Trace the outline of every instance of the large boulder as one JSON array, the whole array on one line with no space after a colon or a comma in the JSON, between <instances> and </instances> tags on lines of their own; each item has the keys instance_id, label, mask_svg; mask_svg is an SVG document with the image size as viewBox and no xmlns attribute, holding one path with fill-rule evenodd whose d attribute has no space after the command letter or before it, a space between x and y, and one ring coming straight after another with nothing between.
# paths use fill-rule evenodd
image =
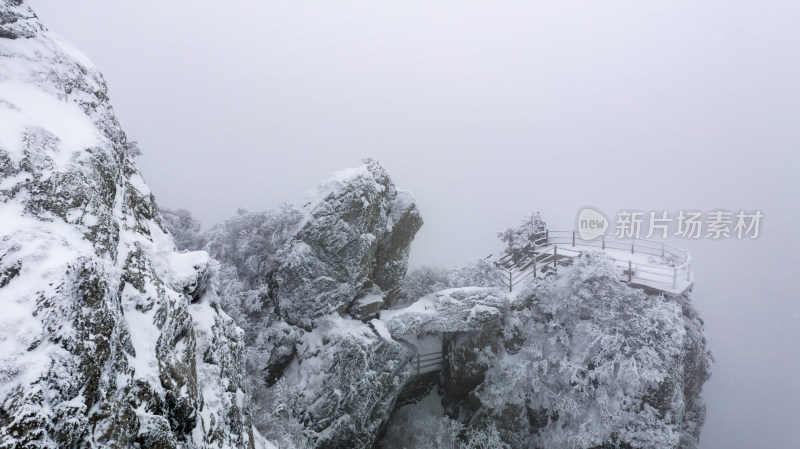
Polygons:
<instances>
[{"instance_id":1,"label":"large boulder","mask_svg":"<svg viewBox=\"0 0 800 449\"><path fill-rule=\"evenodd\" d=\"M306 441L311 447L334 449L367 449L373 447L394 408L397 397L411 375L410 359L415 353L405 345L394 340L379 320L373 320L366 324L356 320L330 317L318 321L318 326L310 332L301 331L295 343L296 355L284 370L267 407L274 410L278 406L289 408L289 417L301 422Z\"/></svg>"},{"instance_id":2,"label":"large boulder","mask_svg":"<svg viewBox=\"0 0 800 449\"><path fill-rule=\"evenodd\" d=\"M0 395L0 448L28 449L89 447L222 448L253 448L255 443L243 381L243 351L241 331L217 308L214 288L217 266L204 252L178 253L161 220L154 199L133 162L131 148L111 109L104 78L86 57L47 30L23 1L1 0L0 5L0 217Z\"/></svg>"},{"instance_id":3,"label":"large boulder","mask_svg":"<svg viewBox=\"0 0 800 449\"><path fill-rule=\"evenodd\" d=\"M509 306L506 294L500 289L489 287L462 287L443 290L426 296L404 308L381 311L380 316L393 336L398 337L428 333L446 333L450 334L462 332L482 331L486 326L499 321Z\"/></svg>"},{"instance_id":4,"label":"large boulder","mask_svg":"<svg viewBox=\"0 0 800 449\"><path fill-rule=\"evenodd\" d=\"M365 320L372 318L385 300L397 294L406 271L410 244L423 222L410 194L395 187L384 168L371 159L359 167L337 173L324 183L306 206L307 216L303 225L288 244L286 260L274 275L275 287L273 293L280 315L288 323L311 329L319 318L332 314L344 315L353 306L355 315ZM362 298L369 297L370 308L365 313Z\"/></svg>"},{"instance_id":5,"label":"large boulder","mask_svg":"<svg viewBox=\"0 0 800 449\"><path fill-rule=\"evenodd\" d=\"M414 353L412 348L393 339L383 322L374 319L385 305L398 292L405 273L410 245L422 222L412 196L394 186L384 168L371 159L360 166L337 173L323 183L304 208L302 219L291 227L296 229L274 259L282 261L278 268L265 276L278 316L265 325L263 344L262 356L252 358L261 382L254 395L256 407L269 412L255 421L268 438L278 439L287 434L291 435L289 444L319 448L371 448L386 424L399 394L411 375L410 359Z\"/></svg>"}]
</instances>

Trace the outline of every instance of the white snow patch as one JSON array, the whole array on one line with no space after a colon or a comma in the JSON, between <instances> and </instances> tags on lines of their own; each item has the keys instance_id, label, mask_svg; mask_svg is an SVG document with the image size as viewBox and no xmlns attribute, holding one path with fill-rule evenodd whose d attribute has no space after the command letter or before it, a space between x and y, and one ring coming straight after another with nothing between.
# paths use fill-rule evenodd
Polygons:
<instances>
[{"instance_id":1,"label":"white snow patch","mask_svg":"<svg viewBox=\"0 0 800 449\"><path fill-rule=\"evenodd\" d=\"M151 191L144 181L141 175L137 173L137 174L132 175L129 179L130 184L141 194L145 196L150 195Z\"/></svg>"},{"instance_id":2,"label":"white snow patch","mask_svg":"<svg viewBox=\"0 0 800 449\"><path fill-rule=\"evenodd\" d=\"M53 281L61 280L69 264L74 262L82 256L92 254L94 249L83 237L81 233L59 219L51 221L42 221L25 215L22 205L14 201L0 204L0 237L0 252L4 253L3 265L10 267L19 264L19 271L0 291L0 304L2 308L0 315L0 397L20 383L31 384L47 370L54 352L64 351L59 346L41 342L34 351L29 349L44 338L41 317L34 316L39 297L58 297L59 284ZM64 323L60 333L68 333L71 329L69 323Z\"/></svg>"},{"instance_id":3,"label":"white snow patch","mask_svg":"<svg viewBox=\"0 0 800 449\"><path fill-rule=\"evenodd\" d=\"M406 307L399 309L383 310L379 312L379 317L381 321L387 322L400 315L410 313L437 314L436 302L437 298L435 294L431 294L423 297Z\"/></svg>"},{"instance_id":4,"label":"white snow patch","mask_svg":"<svg viewBox=\"0 0 800 449\"><path fill-rule=\"evenodd\" d=\"M382 295L373 294L369 294L361 298L356 301L356 305L360 307L366 306L375 303L384 301Z\"/></svg>"},{"instance_id":5,"label":"white snow patch","mask_svg":"<svg viewBox=\"0 0 800 449\"><path fill-rule=\"evenodd\" d=\"M59 168L63 168L73 153L99 144L99 134L93 122L76 103L61 100L31 85L11 80L0 80L0 145L12 154L18 156L24 148L23 135L26 130L35 127L40 127L50 132L60 140L59 151L55 154L49 154L54 160Z\"/></svg>"},{"instance_id":6,"label":"white snow patch","mask_svg":"<svg viewBox=\"0 0 800 449\"><path fill-rule=\"evenodd\" d=\"M370 320L370 322L377 333L383 340L393 341L393 337L391 335L383 322L377 319Z\"/></svg>"},{"instance_id":7,"label":"white snow patch","mask_svg":"<svg viewBox=\"0 0 800 449\"><path fill-rule=\"evenodd\" d=\"M135 353L135 357L129 356L129 363L135 371L134 375L147 381L156 388L160 388L159 366L156 354L157 343L161 333L154 323L154 307L146 313L136 309L135 305L141 302L141 293L129 284L126 284L121 295L124 315L127 323L131 340Z\"/></svg>"}]
</instances>

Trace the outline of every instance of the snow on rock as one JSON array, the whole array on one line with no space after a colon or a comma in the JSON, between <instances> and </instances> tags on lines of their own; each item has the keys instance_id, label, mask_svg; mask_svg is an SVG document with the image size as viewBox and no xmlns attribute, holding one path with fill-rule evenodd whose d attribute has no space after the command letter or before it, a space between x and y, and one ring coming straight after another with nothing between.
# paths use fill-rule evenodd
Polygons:
<instances>
[{"instance_id":1,"label":"snow on rock","mask_svg":"<svg viewBox=\"0 0 800 449\"><path fill-rule=\"evenodd\" d=\"M484 379L470 392L450 397L450 413L460 413L476 426L495 425L511 447L585 448L611 447L695 449L706 410L700 392L710 375L711 356L702 333L702 324L686 296L668 297L647 294L621 283L614 273L613 262L601 253L588 253L575 260L574 266L561 269L553 281L532 285L518 297L518 301L503 320L501 345L492 347L477 356L484 358ZM467 347L482 347L485 343L472 341Z\"/></svg>"},{"instance_id":2,"label":"snow on rock","mask_svg":"<svg viewBox=\"0 0 800 449\"><path fill-rule=\"evenodd\" d=\"M414 353L404 345L388 337L378 322L370 326L358 321L336 317L320 320L317 328L304 334L297 344L298 356L284 372L284 382L293 386L296 398L292 406L297 416L302 416L312 448L371 448L392 412L398 393L411 375L411 367L408 362Z\"/></svg>"},{"instance_id":3,"label":"snow on rock","mask_svg":"<svg viewBox=\"0 0 800 449\"><path fill-rule=\"evenodd\" d=\"M216 264L203 252L178 254L162 223L154 199L133 162L129 144L109 105L105 81L87 58L45 28L24 1L0 0L0 217L0 353L0 448L135 447L162 448L248 448L255 444L243 380L243 351L241 331L215 304Z\"/></svg>"},{"instance_id":4,"label":"snow on rock","mask_svg":"<svg viewBox=\"0 0 800 449\"><path fill-rule=\"evenodd\" d=\"M384 300L397 294L406 271L410 244L423 222L411 196L395 187L384 168L372 160L366 160L362 166L335 174L321 186L306 206L307 215L299 230L289 243L287 259L275 275L277 287L274 293L281 316L288 322L309 329L314 327L316 319L329 314L345 314L351 306L356 305L355 315L364 320L370 319L383 301L355 302L366 295L379 296ZM361 306L368 305L375 306L364 310Z\"/></svg>"},{"instance_id":5,"label":"snow on rock","mask_svg":"<svg viewBox=\"0 0 800 449\"><path fill-rule=\"evenodd\" d=\"M267 330L253 333L263 336L270 355L261 357L262 349L254 348L251 359L252 372L263 379L263 384L254 388L255 408L268 412L256 418L256 425L269 440L285 442L287 434L294 435L288 445L322 448L372 448L387 422L399 393L412 373L409 360L414 353L407 345L394 340L383 322L375 319L386 299L397 293L405 273L410 243L422 223L412 196L396 188L383 167L373 160L367 160L361 166L336 173L323 183L305 207L303 218L291 228L296 229L279 252L280 265L262 278L269 280L269 292L279 315L262 324ZM270 254L259 254L262 261Z\"/></svg>"},{"instance_id":6,"label":"snow on rock","mask_svg":"<svg viewBox=\"0 0 800 449\"><path fill-rule=\"evenodd\" d=\"M554 279L531 283L510 302L500 290L488 288L455 288L430 294L402 309L381 311L380 317L393 337L417 343L423 338L441 335L444 358L441 401L445 416L473 429L498 432L504 443L513 448L591 448L608 447L696 449L706 410L700 391L710 375L711 356L702 332L702 323L687 296L648 295L619 281L612 262L604 254L590 252L576 259L573 266L561 268ZM419 380L407 385L400 397L429 392ZM383 442L385 447L407 447L397 446L396 423L390 421L390 441Z\"/></svg>"},{"instance_id":7,"label":"snow on rock","mask_svg":"<svg viewBox=\"0 0 800 449\"><path fill-rule=\"evenodd\" d=\"M380 311L380 319L385 322L391 334L396 337L426 333L460 332L481 330L487 323L498 319L502 316L502 312L508 308L508 304L506 296L499 288L465 287L448 289L428 295L413 303L406 308Z\"/></svg>"}]
</instances>

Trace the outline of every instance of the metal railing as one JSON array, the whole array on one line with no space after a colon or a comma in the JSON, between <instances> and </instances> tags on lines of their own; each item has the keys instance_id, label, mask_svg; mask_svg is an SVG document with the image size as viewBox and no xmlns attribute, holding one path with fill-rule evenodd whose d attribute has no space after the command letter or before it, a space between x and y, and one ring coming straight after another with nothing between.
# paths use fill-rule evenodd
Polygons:
<instances>
[{"instance_id":1,"label":"metal railing","mask_svg":"<svg viewBox=\"0 0 800 449\"><path fill-rule=\"evenodd\" d=\"M444 359L441 351L437 352L423 353L418 353L411 359L412 367L415 371L415 375L419 375L440 370L444 367Z\"/></svg>"},{"instance_id":2,"label":"metal railing","mask_svg":"<svg viewBox=\"0 0 800 449\"><path fill-rule=\"evenodd\" d=\"M592 239L583 239L577 231L546 230L533 236L533 240L526 246L511 253L507 253L496 262L502 270L504 281L511 292L515 286L526 279L557 270L559 264L566 263L583 252L587 248L597 249L605 251L613 261L623 282L642 285L666 291L675 292L681 286L691 284L691 257L688 251L665 242L639 238L622 239L612 235L600 235ZM662 260L645 261L638 260L634 257L623 257L626 253L658 257Z\"/></svg>"}]
</instances>

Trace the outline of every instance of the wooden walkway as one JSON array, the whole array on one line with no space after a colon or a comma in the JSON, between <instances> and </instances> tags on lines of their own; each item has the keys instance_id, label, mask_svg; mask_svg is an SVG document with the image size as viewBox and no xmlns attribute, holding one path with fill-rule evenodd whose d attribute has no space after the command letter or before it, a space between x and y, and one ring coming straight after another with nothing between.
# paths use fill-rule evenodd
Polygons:
<instances>
[{"instance_id":1,"label":"wooden walkway","mask_svg":"<svg viewBox=\"0 0 800 449\"><path fill-rule=\"evenodd\" d=\"M597 250L605 252L614 261L620 280L633 286L674 295L680 294L686 291L692 286L694 279L691 270L691 258L688 251L662 241L635 238L631 239L621 239L611 235L601 235L590 240L582 239L577 231L546 230L533 236L533 240L525 247L513 253L506 253L496 262L503 272L505 284L511 292L524 281L533 278L541 278L557 271L559 266L571 264L575 257L588 250Z\"/></svg>"}]
</instances>

